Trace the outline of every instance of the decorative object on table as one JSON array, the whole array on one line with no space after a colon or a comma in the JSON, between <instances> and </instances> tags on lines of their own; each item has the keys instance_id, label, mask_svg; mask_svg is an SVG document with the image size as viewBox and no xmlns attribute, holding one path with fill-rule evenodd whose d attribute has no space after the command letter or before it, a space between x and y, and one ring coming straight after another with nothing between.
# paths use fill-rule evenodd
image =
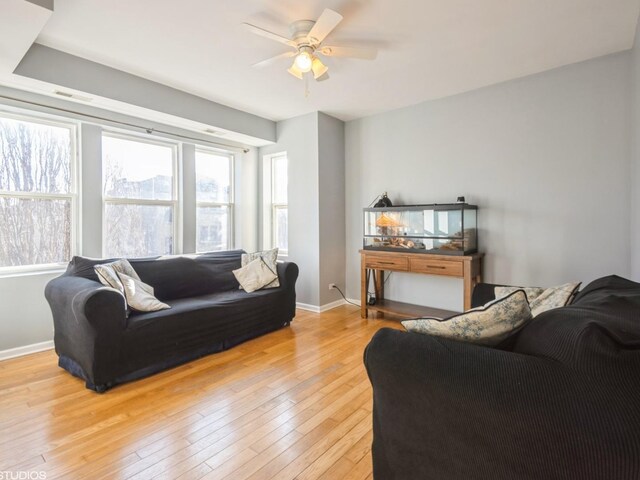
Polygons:
<instances>
[{"instance_id":1,"label":"decorative object on table","mask_svg":"<svg viewBox=\"0 0 640 480\"><path fill-rule=\"evenodd\" d=\"M408 331L456 340L490 346L497 345L521 328L533 318L526 294L523 290L518 290L505 297L494 300L482 307L470 310L464 313L444 320L432 318L409 320L403 321L402 324Z\"/></svg>"},{"instance_id":2,"label":"decorative object on table","mask_svg":"<svg viewBox=\"0 0 640 480\"><path fill-rule=\"evenodd\" d=\"M391 207L393 206L392 202L387 195L387 192L384 192L378 201L374 206L374 208L380 208Z\"/></svg>"},{"instance_id":3,"label":"decorative object on table","mask_svg":"<svg viewBox=\"0 0 640 480\"><path fill-rule=\"evenodd\" d=\"M464 203L379 207L382 199L372 208L363 208L364 230L363 249L394 251L402 249L410 252L453 255L469 255L478 251L477 240L477 206Z\"/></svg>"}]
</instances>

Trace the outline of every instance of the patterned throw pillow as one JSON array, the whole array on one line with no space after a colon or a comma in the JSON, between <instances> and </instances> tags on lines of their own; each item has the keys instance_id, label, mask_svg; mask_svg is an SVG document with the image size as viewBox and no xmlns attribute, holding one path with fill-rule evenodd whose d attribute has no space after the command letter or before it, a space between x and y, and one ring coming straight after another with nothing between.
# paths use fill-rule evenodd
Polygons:
<instances>
[{"instance_id":1,"label":"patterned throw pillow","mask_svg":"<svg viewBox=\"0 0 640 480\"><path fill-rule=\"evenodd\" d=\"M120 259L110 263L95 265L94 269L101 283L106 286L113 288L119 291L124 295L124 288L117 274L120 273L124 274L136 280L140 281L140 278L131 265L126 259Z\"/></svg>"},{"instance_id":2,"label":"patterned throw pillow","mask_svg":"<svg viewBox=\"0 0 640 480\"><path fill-rule=\"evenodd\" d=\"M531 312L526 294L523 290L518 290L505 297L490 302L484 306L447 319L442 321L435 319L404 320L402 324L408 331L490 346L496 346L532 319Z\"/></svg>"},{"instance_id":3,"label":"patterned throw pillow","mask_svg":"<svg viewBox=\"0 0 640 480\"><path fill-rule=\"evenodd\" d=\"M496 298L502 298L518 290L524 290L527 295L533 318L541 313L548 310L561 307L570 304L578 289L581 283L579 281L558 286L545 289L538 287L495 287L494 291Z\"/></svg>"},{"instance_id":4,"label":"patterned throw pillow","mask_svg":"<svg viewBox=\"0 0 640 480\"><path fill-rule=\"evenodd\" d=\"M553 309L569 305L577 292L581 282L574 282L546 289L543 293L530 303L532 314L535 317L544 312Z\"/></svg>"},{"instance_id":5,"label":"patterned throw pillow","mask_svg":"<svg viewBox=\"0 0 640 480\"><path fill-rule=\"evenodd\" d=\"M280 286L277 270L277 264L278 248L270 250L246 254L242 254L241 261L241 266L244 267L256 259L261 258L263 259L267 266L275 276L275 280L274 280L262 288L276 288Z\"/></svg>"},{"instance_id":6,"label":"patterned throw pillow","mask_svg":"<svg viewBox=\"0 0 640 480\"><path fill-rule=\"evenodd\" d=\"M268 288L277 276L267 265L265 261L261 258L256 258L245 266L232 272L242 287L246 292L250 293L263 288Z\"/></svg>"},{"instance_id":7,"label":"patterned throw pillow","mask_svg":"<svg viewBox=\"0 0 640 480\"><path fill-rule=\"evenodd\" d=\"M158 300L153 294L153 288L141 281L125 274L117 272L117 275L123 287L126 301L128 306L133 310L141 312L149 312L162 310L171 308L170 306Z\"/></svg>"},{"instance_id":8,"label":"patterned throw pillow","mask_svg":"<svg viewBox=\"0 0 640 480\"><path fill-rule=\"evenodd\" d=\"M542 294L546 290L541 287L530 287L500 286L496 286L494 290L495 296L496 299L503 298L512 293L518 290L522 290L526 293L529 304Z\"/></svg>"}]
</instances>

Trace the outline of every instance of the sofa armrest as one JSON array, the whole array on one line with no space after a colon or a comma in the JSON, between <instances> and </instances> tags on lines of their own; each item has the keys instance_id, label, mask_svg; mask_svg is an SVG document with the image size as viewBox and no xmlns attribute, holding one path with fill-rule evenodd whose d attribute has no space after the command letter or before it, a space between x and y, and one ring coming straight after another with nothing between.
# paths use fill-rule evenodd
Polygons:
<instances>
[{"instance_id":1,"label":"sofa armrest","mask_svg":"<svg viewBox=\"0 0 640 480\"><path fill-rule=\"evenodd\" d=\"M491 301L495 299L495 287L507 286L506 285L485 283L478 283L475 287L472 293L472 308L480 307Z\"/></svg>"},{"instance_id":2,"label":"sofa armrest","mask_svg":"<svg viewBox=\"0 0 640 480\"><path fill-rule=\"evenodd\" d=\"M119 361L120 346L122 334L126 327L126 301L118 291L86 278L63 275L50 281L45 288L45 296L51 308L54 322L54 340L56 352L61 358L70 359L78 365L82 371L75 372L90 384L99 385L103 383L103 375L113 363Z\"/></svg>"},{"instance_id":3,"label":"sofa armrest","mask_svg":"<svg viewBox=\"0 0 640 480\"><path fill-rule=\"evenodd\" d=\"M605 472L619 471L621 440L640 437L632 431L639 426L624 416L629 407L623 408L609 385L601 385L553 361L430 336L383 328L376 333L365 351L365 364L373 389L373 461L375 478L414 479L423 478L446 479L582 479L607 478Z\"/></svg>"},{"instance_id":4,"label":"sofa armrest","mask_svg":"<svg viewBox=\"0 0 640 480\"><path fill-rule=\"evenodd\" d=\"M285 288L290 288L295 286L296 281L298 277L299 271L297 264L290 262L280 262L276 264L277 268L277 272L281 286Z\"/></svg>"},{"instance_id":5,"label":"sofa armrest","mask_svg":"<svg viewBox=\"0 0 640 480\"><path fill-rule=\"evenodd\" d=\"M295 286L299 271L297 264L290 262L281 262L277 264L277 271L280 283L280 287L283 291L283 306L286 310L285 315L287 319L287 325L296 316L296 293Z\"/></svg>"}]
</instances>

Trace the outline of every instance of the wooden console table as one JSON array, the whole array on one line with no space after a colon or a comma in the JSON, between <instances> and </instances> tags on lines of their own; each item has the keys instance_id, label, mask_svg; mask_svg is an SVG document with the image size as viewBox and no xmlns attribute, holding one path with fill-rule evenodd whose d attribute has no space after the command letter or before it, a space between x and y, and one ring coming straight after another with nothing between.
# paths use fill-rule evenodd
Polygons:
<instances>
[{"instance_id":1,"label":"wooden console table","mask_svg":"<svg viewBox=\"0 0 640 480\"><path fill-rule=\"evenodd\" d=\"M480 253L464 256L452 256L432 254L411 253L370 250L360 250L361 258L361 318L367 318L369 310L392 314L406 318L425 316L447 317L457 313L445 310L437 309L384 299L384 271L406 272L462 278L464 286L464 311L471 309L471 295L476 284L482 281L482 261L484 254ZM375 276L376 295L376 305L367 305L367 286L368 271L372 271Z\"/></svg>"}]
</instances>

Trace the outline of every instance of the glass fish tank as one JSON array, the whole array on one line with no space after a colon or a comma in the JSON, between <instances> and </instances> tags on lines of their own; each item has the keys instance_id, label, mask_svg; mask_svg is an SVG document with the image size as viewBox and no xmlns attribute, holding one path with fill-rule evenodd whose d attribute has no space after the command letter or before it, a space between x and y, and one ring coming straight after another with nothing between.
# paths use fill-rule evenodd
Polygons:
<instances>
[{"instance_id":1,"label":"glass fish tank","mask_svg":"<svg viewBox=\"0 0 640 480\"><path fill-rule=\"evenodd\" d=\"M447 204L417 205L363 209L364 219L364 231L363 248L369 250L396 251L450 255L465 255L476 253L478 248L477 237L477 206L464 203Z\"/></svg>"}]
</instances>

